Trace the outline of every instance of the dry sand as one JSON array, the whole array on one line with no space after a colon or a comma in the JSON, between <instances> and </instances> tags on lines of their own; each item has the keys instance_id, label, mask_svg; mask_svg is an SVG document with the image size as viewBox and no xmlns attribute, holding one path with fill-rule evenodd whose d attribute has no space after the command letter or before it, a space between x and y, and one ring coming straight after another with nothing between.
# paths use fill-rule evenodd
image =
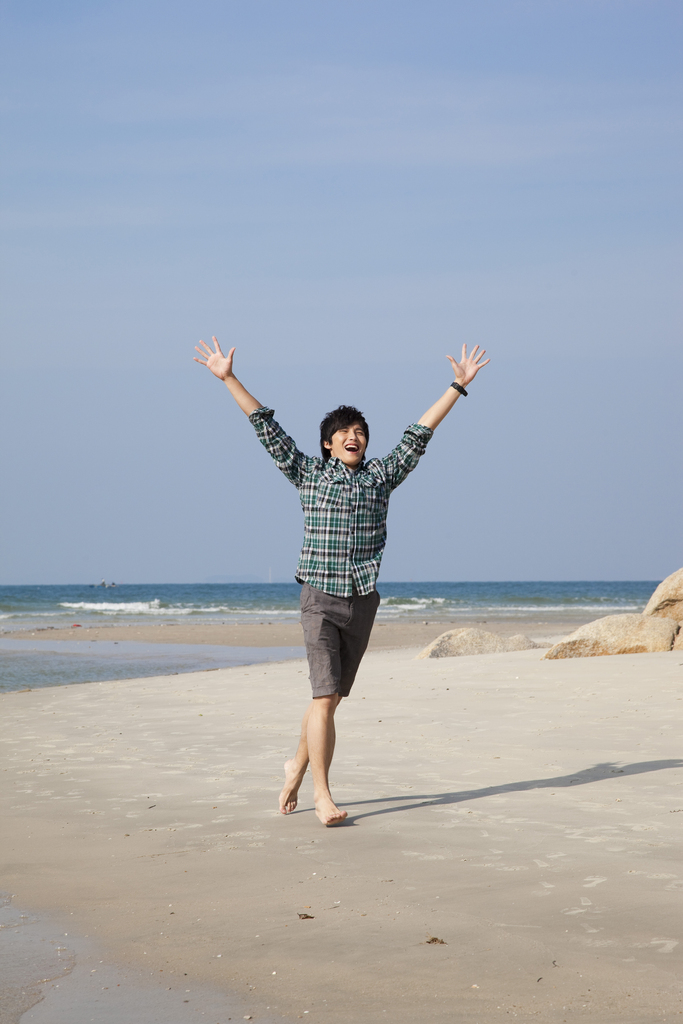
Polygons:
<instances>
[{"instance_id":1,"label":"dry sand","mask_svg":"<svg viewBox=\"0 0 683 1024\"><path fill-rule=\"evenodd\" d=\"M225 1024L234 1002L219 1016L209 993L236 994L253 1020L308 1020L326 1024L374 1024L379 1020L482 1024L510 1018L553 1024L580 1019L628 1024L682 1019L683 767L678 727L683 713L683 659L680 652L547 662L535 651L415 662L416 649L368 654L351 697L338 711L339 739L333 771L333 794L350 813L345 827L324 830L312 813L310 778L305 780L300 811L286 818L275 813L283 758L291 753L308 689L304 663L288 662L168 677L77 685L1 696L4 731L2 886L24 907L76 936L88 936L105 970L134 971L161 992L180 993L197 1020ZM24 1021L62 1022L58 991L48 983L45 1002L26 1013ZM157 1020L141 1009L135 1024Z\"/></svg>"}]
</instances>

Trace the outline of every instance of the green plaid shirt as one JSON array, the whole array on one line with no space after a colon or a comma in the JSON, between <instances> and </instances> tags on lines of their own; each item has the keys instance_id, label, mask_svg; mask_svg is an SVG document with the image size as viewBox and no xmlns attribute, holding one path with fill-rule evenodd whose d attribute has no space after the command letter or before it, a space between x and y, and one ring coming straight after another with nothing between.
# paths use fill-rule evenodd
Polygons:
<instances>
[{"instance_id":1,"label":"green plaid shirt","mask_svg":"<svg viewBox=\"0 0 683 1024\"><path fill-rule=\"evenodd\" d=\"M417 423L408 427L398 445L384 459L374 458L354 471L334 456L326 462L321 458L304 455L274 419L274 409L258 408L249 417L261 442L285 476L297 487L305 516L304 541L297 568L296 580L336 596L350 597L354 590L364 596L374 590L386 541L386 520L389 495L417 465L434 431Z\"/></svg>"}]
</instances>

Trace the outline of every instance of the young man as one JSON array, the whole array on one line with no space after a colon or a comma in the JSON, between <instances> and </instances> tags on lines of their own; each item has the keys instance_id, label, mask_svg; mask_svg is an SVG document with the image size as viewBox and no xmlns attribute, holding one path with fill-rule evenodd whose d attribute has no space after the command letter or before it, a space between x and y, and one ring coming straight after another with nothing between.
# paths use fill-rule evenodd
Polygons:
<instances>
[{"instance_id":1,"label":"young man","mask_svg":"<svg viewBox=\"0 0 683 1024\"><path fill-rule=\"evenodd\" d=\"M234 346L225 357L213 336L214 350L201 340L195 359L225 383L234 399L255 427L258 436L278 467L298 489L305 516L305 536L295 579L302 584L301 611L313 696L303 719L299 745L294 758L285 762L285 784L280 796L280 813L291 813L297 806L298 791L309 763L313 777L315 812L324 826L339 825L348 815L332 801L328 778L335 745L334 712L343 697L348 696L370 635L380 598L375 587L386 539L386 515L389 495L416 466L434 431L482 367L488 363L476 345L469 356L463 344L460 364L448 355L456 380L417 423L408 427L396 448L386 458L364 461L370 432L362 413L353 407L342 406L327 415L321 424L321 458L305 456L273 419L274 411L261 405L243 386L233 374Z\"/></svg>"}]
</instances>

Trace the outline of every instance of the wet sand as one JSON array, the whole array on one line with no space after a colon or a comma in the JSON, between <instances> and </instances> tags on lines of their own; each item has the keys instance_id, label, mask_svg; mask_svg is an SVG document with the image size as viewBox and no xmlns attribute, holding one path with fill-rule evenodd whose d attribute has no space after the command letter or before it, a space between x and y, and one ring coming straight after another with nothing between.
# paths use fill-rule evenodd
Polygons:
<instances>
[{"instance_id":1,"label":"wet sand","mask_svg":"<svg viewBox=\"0 0 683 1024\"><path fill-rule=\"evenodd\" d=\"M324 1024L374 1024L378 1020L487 1024L507 1017L553 1024L577 1019L628 1024L677 1019L683 1009L681 924L683 779L679 732L683 708L683 659L680 652L546 662L539 651L415 662L416 648L368 653L352 696L340 707L332 793L350 813L345 827L324 830L311 811L310 778L303 783L301 809L286 818L275 813L282 761L290 754L308 693L306 664L297 661L149 679L75 685L0 696L5 750L0 797L5 826L1 884L22 907L64 930L93 942L103 965L182 997L198 1019L224 1024L237 1007L255 1020L314 1020ZM60 995L50 982L43 987L45 1002L26 1013L46 1022ZM220 1017L212 1000L218 991L228 1000Z\"/></svg>"},{"instance_id":2,"label":"wet sand","mask_svg":"<svg viewBox=\"0 0 683 1024\"><path fill-rule=\"evenodd\" d=\"M86 626L64 629L15 630L2 633L3 638L23 639L140 641L145 643L220 644L239 647L298 646L303 645L303 632L300 621L287 622L269 621L233 624L191 623ZM577 613L557 619L540 619L536 616L522 615L513 617L480 619L463 618L456 620L423 620L403 619L390 622L375 622L368 650L387 650L404 647L423 647L448 629L473 627L509 636L521 632L536 640L564 636L592 618L593 614Z\"/></svg>"}]
</instances>

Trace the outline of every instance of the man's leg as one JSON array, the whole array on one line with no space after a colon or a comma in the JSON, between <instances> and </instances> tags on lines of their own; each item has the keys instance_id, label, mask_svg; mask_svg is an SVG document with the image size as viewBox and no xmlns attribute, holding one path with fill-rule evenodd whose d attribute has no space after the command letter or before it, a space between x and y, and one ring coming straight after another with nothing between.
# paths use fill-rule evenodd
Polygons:
<instances>
[{"instance_id":1,"label":"man's leg","mask_svg":"<svg viewBox=\"0 0 683 1024\"><path fill-rule=\"evenodd\" d=\"M314 785L314 797L317 817L326 825L337 825L347 817L347 812L339 809L334 803L330 794L328 776L335 745L335 733L334 714L339 702L350 693L360 663L367 647L380 598L377 591L365 596L354 595L350 606L339 607L335 622L326 622L321 634L326 632L328 645L331 654L330 667L341 691L331 696L314 698L306 720L306 739Z\"/></svg>"},{"instance_id":2,"label":"man's leg","mask_svg":"<svg viewBox=\"0 0 683 1024\"><path fill-rule=\"evenodd\" d=\"M280 813L287 814L295 810L298 802L298 792L309 764L308 741L307 734L308 722L313 706L313 700L305 712L302 722L299 744L294 758L287 760L284 765L285 775L285 784L280 795Z\"/></svg>"},{"instance_id":3,"label":"man's leg","mask_svg":"<svg viewBox=\"0 0 683 1024\"><path fill-rule=\"evenodd\" d=\"M338 598L303 584L301 599L302 621L313 692L313 699L304 716L298 748L295 757L285 763L285 784L280 796L280 813L291 813L297 806L298 791L309 763L313 777L316 814L324 824L339 824L348 814L338 809L332 800L329 788L329 772L335 745L334 713L344 694L339 692L342 669L340 654L341 639L340 631L352 618L351 599Z\"/></svg>"},{"instance_id":4,"label":"man's leg","mask_svg":"<svg viewBox=\"0 0 683 1024\"><path fill-rule=\"evenodd\" d=\"M335 711L342 698L336 694L313 698L304 716L299 744L295 757L285 763L285 784L280 797L280 813L291 813L297 806L298 791L309 763L314 782L314 799L316 814L324 825L337 824L347 818L347 812L336 808L329 789L329 771L334 751L336 735L334 720Z\"/></svg>"},{"instance_id":5,"label":"man's leg","mask_svg":"<svg viewBox=\"0 0 683 1024\"><path fill-rule=\"evenodd\" d=\"M342 698L337 694L313 698L307 725L307 738L309 759L314 786L314 800L316 815L325 826L338 824L347 817L347 812L338 808L333 801L329 788L329 771L333 756L336 736L334 718L335 711Z\"/></svg>"}]
</instances>

